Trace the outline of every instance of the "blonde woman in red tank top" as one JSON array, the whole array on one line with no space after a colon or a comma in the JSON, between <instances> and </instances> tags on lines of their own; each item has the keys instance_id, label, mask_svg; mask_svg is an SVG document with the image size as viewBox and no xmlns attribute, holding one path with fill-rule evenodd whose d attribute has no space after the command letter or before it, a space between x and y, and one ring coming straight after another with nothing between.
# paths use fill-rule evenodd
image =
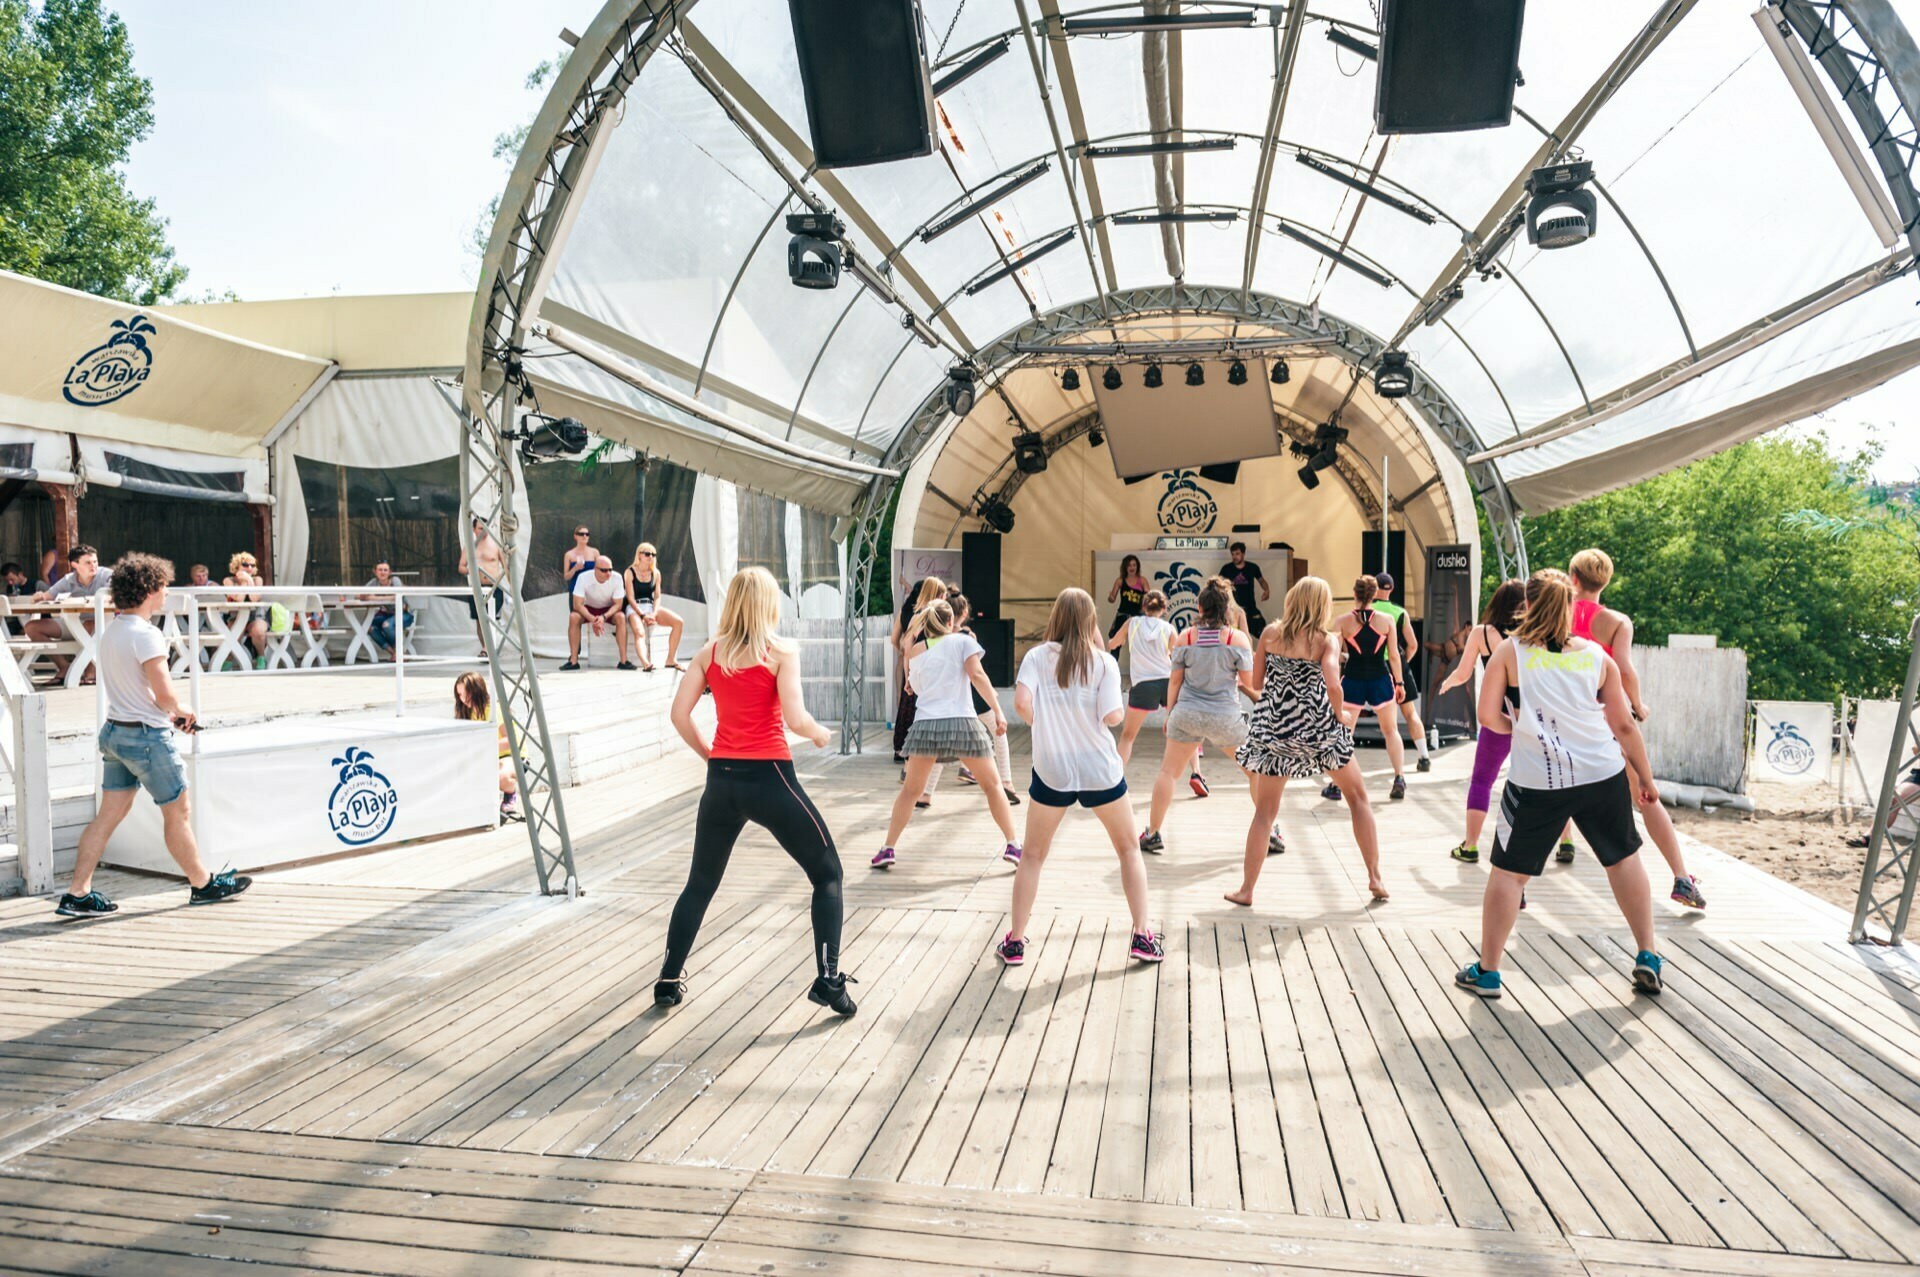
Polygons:
<instances>
[{"instance_id":1,"label":"blonde woman in red tank top","mask_svg":"<svg viewBox=\"0 0 1920 1277\"><path fill-rule=\"evenodd\" d=\"M655 986L655 1004L665 1009L681 1002L686 992L685 966L707 908L719 886L733 848L748 821L766 828L807 875L813 889L811 907L817 974L808 999L845 1017L856 1013L838 964L843 912L841 863L825 820L806 795L792 765L787 729L825 749L832 734L808 713L802 699L798 649L774 633L781 612L778 585L764 568L740 570L730 583L712 641L700 650L679 686L671 712L672 723L689 746L709 764L699 807L688 879L672 911L661 975ZM692 717L704 691L712 690L718 723L711 743L703 738Z\"/></svg>"},{"instance_id":2,"label":"blonde woman in red tank top","mask_svg":"<svg viewBox=\"0 0 1920 1277\"><path fill-rule=\"evenodd\" d=\"M1630 658L1635 628L1630 616L1603 605L1599 599L1614 575L1614 565L1609 555L1596 547L1576 552L1569 565L1573 585L1572 634L1599 642L1619 668L1622 684L1636 722L1646 722L1649 713L1641 697L1640 680ZM1704 911L1707 905L1696 878L1689 873L1674 825L1663 804L1658 801L1640 806L1649 835L1675 875L1669 899L1690 909ZM1573 844L1564 836L1556 855L1562 864L1572 859Z\"/></svg>"}]
</instances>

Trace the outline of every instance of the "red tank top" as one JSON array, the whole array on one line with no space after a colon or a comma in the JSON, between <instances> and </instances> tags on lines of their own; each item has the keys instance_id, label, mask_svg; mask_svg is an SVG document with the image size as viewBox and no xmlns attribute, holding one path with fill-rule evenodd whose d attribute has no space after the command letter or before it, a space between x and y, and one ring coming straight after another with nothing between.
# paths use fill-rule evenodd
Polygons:
<instances>
[{"instance_id":1,"label":"red tank top","mask_svg":"<svg viewBox=\"0 0 1920 1277\"><path fill-rule=\"evenodd\" d=\"M712 758L787 760L791 758L778 697L776 673L768 667L760 664L729 673L715 660L709 662L706 677L716 705L717 725L710 752Z\"/></svg>"},{"instance_id":2,"label":"red tank top","mask_svg":"<svg viewBox=\"0 0 1920 1277\"><path fill-rule=\"evenodd\" d=\"M1592 621L1601 609L1601 605L1595 600L1576 600L1572 603L1571 632L1573 636L1599 642L1594 636L1592 630ZM1605 643L1599 644L1611 657L1612 653L1611 646Z\"/></svg>"}]
</instances>

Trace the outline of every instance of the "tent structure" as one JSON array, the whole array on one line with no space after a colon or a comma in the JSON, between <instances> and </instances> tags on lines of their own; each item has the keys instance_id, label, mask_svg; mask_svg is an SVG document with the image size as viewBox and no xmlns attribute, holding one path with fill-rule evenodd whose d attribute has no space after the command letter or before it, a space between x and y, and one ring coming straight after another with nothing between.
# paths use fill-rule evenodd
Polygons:
<instances>
[{"instance_id":1,"label":"tent structure","mask_svg":"<svg viewBox=\"0 0 1920 1277\"><path fill-rule=\"evenodd\" d=\"M1920 51L1887 0L1784 0L1761 7L1664 0L1528 7L1514 122L1480 133L1380 136L1373 129L1375 9L1364 2L1064 4L1059 0L925 0L924 30L937 88L937 149L922 159L827 171L814 162L790 25L753 0L610 0L581 35L528 135L492 232L465 350L469 505L485 519L501 504L514 407L568 392L631 411L635 447L678 433L706 440L764 491L849 516L849 620L853 623L883 534L920 545L975 528L997 501L1017 518L1007 551L1082 553L1136 507L1082 447L1122 404L1101 402L1109 361L1130 390L1154 350L1285 361L1292 376L1270 390L1274 446L1236 475L1250 521L1318 536L1315 569L1354 562L1351 533L1385 515L1411 538L1475 546L1474 506L1485 511L1504 568L1525 566L1520 518L1684 464L1893 377L1920 359L1912 268L1920 201L1912 176ZM1577 158L1593 163L1598 232L1584 244L1546 252L1524 231L1532 170ZM833 291L799 290L787 280L786 214L812 209L842 218L856 265ZM1303 494L1278 458L1337 415L1346 432L1332 481ZM1413 393L1388 400L1369 388L1386 352L1408 356ZM1036 432L1057 464L1032 479L1016 466L1016 437ZM980 391L963 417L943 393L953 368L971 369ZM1168 377L1162 434L1187 430ZM849 642L849 706L861 680L861 647Z\"/></svg>"}]
</instances>

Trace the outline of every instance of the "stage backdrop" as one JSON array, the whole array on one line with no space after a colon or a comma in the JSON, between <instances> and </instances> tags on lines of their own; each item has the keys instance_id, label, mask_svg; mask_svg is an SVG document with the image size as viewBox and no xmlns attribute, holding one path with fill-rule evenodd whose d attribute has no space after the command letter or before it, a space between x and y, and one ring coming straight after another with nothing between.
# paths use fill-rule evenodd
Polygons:
<instances>
[{"instance_id":1,"label":"stage backdrop","mask_svg":"<svg viewBox=\"0 0 1920 1277\"><path fill-rule=\"evenodd\" d=\"M1140 557L1143 574L1151 586L1167 594L1169 603L1168 619L1181 631L1196 621L1198 592L1205 579L1216 574L1231 559L1227 550L1170 550L1106 551L1094 553L1095 602L1099 612L1102 634L1108 633L1119 604L1107 599L1123 561L1130 553ZM1271 589L1271 598L1262 602L1256 585L1255 599L1268 622L1279 618L1280 604L1290 580L1290 557L1288 551L1249 550L1248 561L1259 566Z\"/></svg>"}]
</instances>

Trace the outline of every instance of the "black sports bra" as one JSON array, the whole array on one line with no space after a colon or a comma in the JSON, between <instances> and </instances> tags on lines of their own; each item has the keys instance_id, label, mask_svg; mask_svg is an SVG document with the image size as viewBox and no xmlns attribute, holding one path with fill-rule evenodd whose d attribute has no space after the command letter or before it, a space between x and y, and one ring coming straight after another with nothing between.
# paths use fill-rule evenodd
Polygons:
<instances>
[{"instance_id":1,"label":"black sports bra","mask_svg":"<svg viewBox=\"0 0 1920 1277\"><path fill-rule=\"evenodd\" d=\"M659 581L656 573L655 579L643 582L639 580L630 567L628 571L628 581L631 588L630 593L635 602L654 600Z\"/></svg>"}]
</instances>

